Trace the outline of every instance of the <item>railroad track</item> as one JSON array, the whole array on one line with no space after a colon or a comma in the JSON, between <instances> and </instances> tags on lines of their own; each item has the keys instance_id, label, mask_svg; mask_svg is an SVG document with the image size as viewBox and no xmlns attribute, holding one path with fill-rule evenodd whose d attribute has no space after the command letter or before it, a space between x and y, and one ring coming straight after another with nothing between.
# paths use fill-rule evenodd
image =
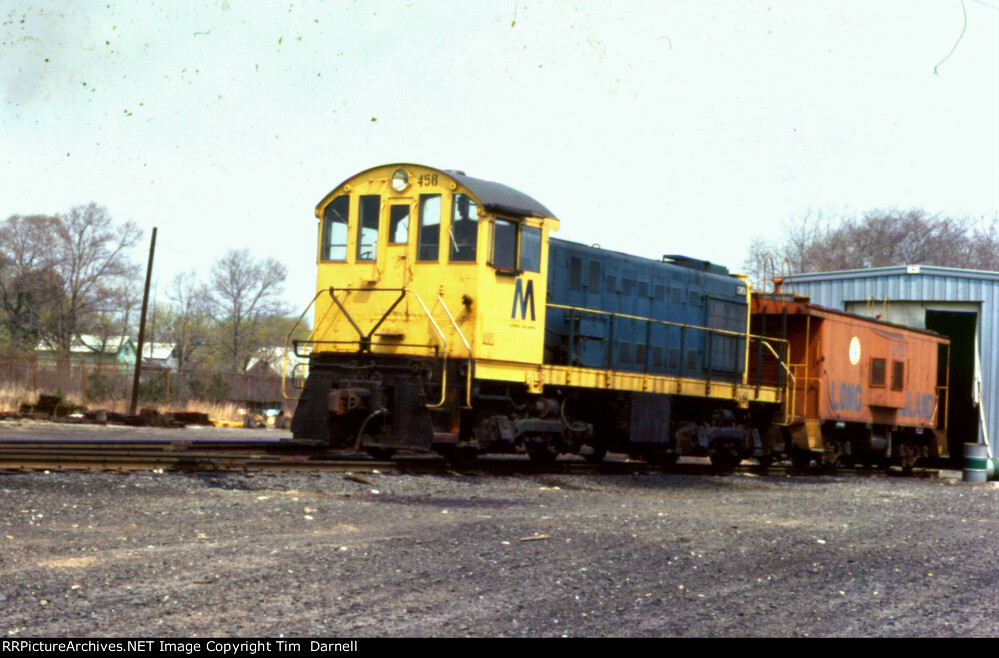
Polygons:
<instances>
[{"instance_id":1,"label":"railroad track","mask_svg":"<svg viewBox=\"0 0 999 658\"><path fill-rule=\"evenodd\" d=\"M443 474L470 473L486 475L569 474L621 475L660 472L691 475L716 475L724 473L712 467L707 459L683 458L674 466L664 469L643 462L622 458L611 458L599 464L591 464L576 458L562 458L550 464L536 464L523 457L487 456L468 463L450 463L439 457L424 455L405 456L390 460L374 460L366 456L321 452L317 447L285 440L227 441L171 440L167 439L112 441L96 439L54 441L0 440L0 472L63 471L170 472L373 472L403 474ZM794 468L789 465L778 464L765 468L744 461L736 470L727 472L773 476L830 474L853 475L902 475L900 470L841 469ZM931 469L917 469L904 475L936 477L939 471Z\"/></svg>"}]
</instances>

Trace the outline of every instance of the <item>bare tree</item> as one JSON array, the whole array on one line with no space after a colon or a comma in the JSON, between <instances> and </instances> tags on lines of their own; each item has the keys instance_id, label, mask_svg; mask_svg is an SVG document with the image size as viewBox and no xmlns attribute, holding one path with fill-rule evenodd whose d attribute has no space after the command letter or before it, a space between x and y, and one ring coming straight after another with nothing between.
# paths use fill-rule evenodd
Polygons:
<instances>
[{"instance_id":1,"label":"bare tree","mask_svg":"<svg viewBox=\"0 0 999 658\"><path fill-rule=\"evenodd\" d=\"M138 279L122 281L108 292L113 302L108 304L108 308L103 308L91 314L80 327L80 333L86 332L89 336L85 344L100 355L105 354L111 345L121 345L131 335L134 328L134 315L140 306L142 292Z\"/></svg>"},{"instance_id":2,"label":"bare tree","mask_svg":"<svg viewBox=\"0 0 999 658\"><path fill-rule=\"evenodd\" d=\"M285 315L290 311L282 300L283 285L287 275L287 268L272 258L255 260L248 249L230 250L212 265L209 287L211 307L216 326L216 344L219 354L233 371L243 372L256 352L267 346L267 340L262 331L269 319Z\"/></svg>"},{"instance_id":3,"label":"bare tree","mask_svg":"<svg viewBox=\"0 0 999 658\"><path fill-rule=\"evenodd\" d=\"M195 352L209 343L210 324L209 293L206 287L197 281L196 269L175 275L166 294L170 303L165 318L161 320L164 336L174 344L178 367L182 368L191 364L195 356Z\"/></svg>"},{"instance_id":4,"label":"bare tree","mask_svg":"<svg viewBox=\"0 0 999 658\"><path fill-rule=\"evenodd\" d=\"M57 216L11 216L0 225L0 307L4 312L4 325L13 342L28 350L43 338L60 351L68 352L73 339L82 333L108 323L108 314L125 316L121 323L127 328L129 311L134 302L134 295L127 294L139 274L139 268L129 258L130 249L141 239L141 232L133 222L115 224L105 207L90 203Z\"/></svg>"},{"instance_id":5,"label":"bare tree","mask_svg":"<svg viewBox=\"0 0 999 658\"><path fill-rule=\"evenodd\" d=\"M955 218L929 214L920 209L900 210L872 210L860 216L833 220L819 212L811 211L783 224L783 237L775 242L756 237L751 244L744 266L758 288L768 278L787 274L908 265L929 265L975 269L999 269L999 219L993 219L991 223L966 217Z\"/></svg>"},{"instance_id":6,"label":"bare tree","mask_svg":"<svg viewBox=\"0 0 999 658\"><path fill-rule=\"evenodd\" d=\"M60 223L55 217L37 215L32 216L12 215L0 225L0 309L2 313L2 324L10 347L16 351L31 351L42 336L43 328L60 302L63 291L62 281L55 269L55 259L50 248L52 235Z\"/></svg>"},{"instance_id":7,"label":"bare tree","mask_svg":"<svg viewBox=\"0 0 999 658\"><path fill-rule=\"evenodd\" d=\"M129 259L129 253L142 237L142 231L131 221L116 225L105 207L93 203L83 206L77 206L59 217L60 225L54 237L56 268L64 282L65 296L58 323L49 330L50 336L56 346L67 351L74 337L87 330L87 323L100 313L124 311L128 301L123 296L129 282L140 278L140 267Z\"/></svg>"},{"instance_id":8,"label":"bare tree","mask_svg":"<svg viewBox=\"0 0 999 658\"><path fill-rule=\"evenodd\" d=\"M971 253L969 255L969 267L980 270L989 271L999 271L999 216L995 216L989 221L981 220L973 232Z\"/></svg>"}]
</instances>

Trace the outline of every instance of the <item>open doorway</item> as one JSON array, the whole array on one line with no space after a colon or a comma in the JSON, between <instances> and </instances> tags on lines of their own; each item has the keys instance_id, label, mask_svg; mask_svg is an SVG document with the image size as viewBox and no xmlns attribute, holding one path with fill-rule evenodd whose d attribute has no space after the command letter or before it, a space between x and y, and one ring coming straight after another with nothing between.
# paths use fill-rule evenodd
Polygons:
<instances>
[{"instance_id":1,"label":"open doorway","mask_svg":"<svg viewBox=\"0 0 999 658\"><path fill-rule=\"evenodd\" d=\"M963 443L977 443L979 434L979 413L973 399L975 364L976 335L978 320L978 312L966 312L926 310L925 328L948 337L951 341L949 363L950 367L948 408L947 412L948 446L952 460L961 460L963 452ZM940 378L941 386L945 380L946 373L941 367Z\"/></svg>"}]
</instances>

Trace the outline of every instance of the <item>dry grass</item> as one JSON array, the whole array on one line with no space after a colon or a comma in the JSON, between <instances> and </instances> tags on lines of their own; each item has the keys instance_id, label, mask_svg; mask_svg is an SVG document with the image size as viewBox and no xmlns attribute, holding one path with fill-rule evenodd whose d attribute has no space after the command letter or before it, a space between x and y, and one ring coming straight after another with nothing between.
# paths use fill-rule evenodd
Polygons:
<instances>
[{"instance_id":1,"label":"dry grass","mask_svg":"<svg viewBox=\"0 0 999 658\"><path fill-rule=\"evenodd\" d=\"M35 394L20 387L8 386L0 387L0 412L7 413L15 413L19 410L22 403L28 403L33 404L37 401Z\"/></svg>"},{"instance_id":2,"label":"dry grass","mask_svg":"<svg viewBox=\"0 0 999 658\"><path fill-rule=\"evenodd\" d=\"M195 400L191 400L187 402L182 410L189 412L198 412L207 414L210 419L217 421L241 422L246 411L245 409L233 403L225 402L214 403L206 401ZM164 406L158 406L158 411L176 411L176 408L168 409Z\"/></svg>"},{"instance_id":3,"label":"dry grass","mask_svg":"<svg viewBox=\"0 0 999 658\"><path fill-rule=\"evenodd\" d=\"M161 413L181 411L205 413L212 421L241 422L246 411L244 407L228 402L212 402L197 400L190 400L182 404L139 404L140 408L153 408ZM0 387L0 413L15 413L19 411L22 404L35 404L38 396L31 391L15 387ZM88 401L85 405L72 398L64 398L67 404L83 406L91 410L103 410L124 414L128 413L130 400L126 399L111 399L98 402Z\"/></svg>"}]
</instances>

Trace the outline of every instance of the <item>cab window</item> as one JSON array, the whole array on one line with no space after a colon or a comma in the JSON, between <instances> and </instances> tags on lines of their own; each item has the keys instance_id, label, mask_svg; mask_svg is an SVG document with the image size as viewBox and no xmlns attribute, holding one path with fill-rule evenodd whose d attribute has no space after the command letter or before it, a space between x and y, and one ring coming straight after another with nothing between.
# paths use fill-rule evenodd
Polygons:
<instances>
[{"instance_id":1,"label":"cab window","mask_svg":"<svg viewBox=\"0 0 999 658\"><path fill-rule=\"evenodd\" d=\"M452 220L449 237L450 247L449 260L461 262L476 261L476 255L478 224L477 206L466 194L454 194L452 213Z\"/></svg>"},{"instance_id":2,"label":"cab window","mask_svg":"<svg viewBox=\"0 0 999 658\"><path fill-rule=\"evenodd\" d=\"M520 269L525 271L536 272L540 272L541 264L541 237L542 233L541 228L525 226L520 226Z\"/></svg>"},{"instance_id":3,"label":"cab window","mask_svg":"<svg viewBox=\"0 0 999 658\"><path fill-rule=\"evenodd\" d=\"M526 226L513 220L504 218L497 218L493 225L493 245L491 265L499 269L517 271L525 271L540 272L541 250L541 228Z\"/></svg>"},{"instance_id":4,"label":"cab window","mask_svg":"<svg viewBox=\"0 0 999 658\"><path fill-rule=\"evenodd\" d=\"M516 270L517 224L509 220L498 218L494 222L492 266L502 269Z\"/></svg>"},{"instance_id":5,"label":"cab window","mask_svg":"<svg viewBox=\"0 0 999 658\"><path fill-rule=\"evenodd\" d=\"M377 256L379 222L380 200L380 195L361 195L359 209L359 220L357 250L357 260L375 260Z\"/></svg>"},{"instance_id":6,"label":"cab window","mask_svg":"<svg viewBox=\"0 0 999 658\"><path fill-rule=\"evenodd\" d=\"M420 195L417 259L421 261L437 261L439 257L440 229L441 225L441 195L437 194Z\"/></svg>"},{"instance_id":7,"label":"cab window","mask_svg":"<svg viewBox=\"0 0 999 658\"><path fill-rule=\"evenodd\" d=\"M390 208L389 231L389 244L404 244L408 242L408 234L410 207L407 203L406 205L392 205Z\"/></svg>"},{"instance_id":8,"label":"cab window","mask_svg":"<svg viewBox=\"0 0 999 658\"><path fill-rule=\"evenodd\" d=\"M323 234L321 260L345 261L347 256L348 217L349 209L349 195L342 195L335 198L324 210Z\"/></svg>"}]
</instances>

